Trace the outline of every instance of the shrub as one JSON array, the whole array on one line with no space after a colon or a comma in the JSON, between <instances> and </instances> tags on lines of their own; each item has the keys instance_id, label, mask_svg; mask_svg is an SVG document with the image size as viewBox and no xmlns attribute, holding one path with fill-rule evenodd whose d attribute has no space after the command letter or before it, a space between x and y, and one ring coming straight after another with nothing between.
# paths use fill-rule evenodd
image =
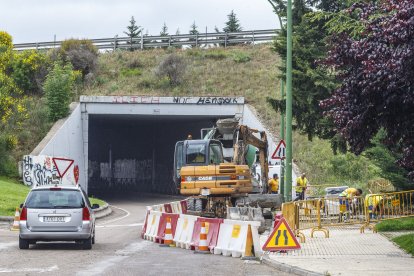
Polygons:
<instances>
[{"instance_id":1,"label":"shrub","mask_svg":"<svg viewBox=\"0 0 414 276\"><path fill-rule=\"evenodd\" d=\"M225 51L227 50L220 49L216 48L218 49L212 49L205 52L204 57L207 58L218 60L220 60L224 59L228 57L228 52Z\"/></svg>"},{"instance_id":2,"label":"shrub","mask_svg":"<svg viewBox=\"0 0 414 276\"><path fill-rule=\"evenodd\" d=\"M12 149L10 145L9 136L2 134L0 136L0 175L11 176L16 176L17 174L17 167L11 155L11 151Z\"/></svg>"},{"instance_id":3,"label":"shrub","mask_svg":"<svg viewBox=\"0 0 414 276\"><path fill-rule=\"evenodd\" d=\"M85 77L89 73L94 73L97 68L98 51L97 49L90 40L82 39L83 40L74 39L70 39L62 42L60 50L60 54L64 61L69 61L72 65L74 70L78 70L82 72L82 76Z\"/></svg>"},{"instance_id":4,"label":"shrub","mask_svg":"<svg viewBox=\"0 0 414 276\"><path fill-rule=\"evenodd\" d=\"M63 118L68 115L71 96L73 92L75 80L76 80L76 73L72 69L71 63L64 65L60 61L56 61L52 69L47 76L44 84L44 88L48 109L48 116L51 121L55 121L59 119Z\"/></svg>"},{"instance_id":5,"label":"shrub","mask_svg":"<svg viewBox=\"0 0 414 276\"><path fill-rule=\"evenodd\" d=\"M34 50L30 50L26 51L20 52L14 55L12 63L12 72L11 76L19 87L23 90L25 94L41 94L42 90L42 85L44 81L48 71L49 67L49 63L46 55Z\"/></svg>"},{"instance_id":6,"label":"shrub","mask_svg":"<svg viewBox=\"0 0 414 276\"><path fill-rule=\"evenodd\" d=\"M144 67L143 66L143 65L140 59L136 56L132 56L126 63L126 66L131 69L140 68Z\"/></svg>"},{"instance_id":7,"label":"shrub","mask_svg":"<svg viewBox=\"0 0 414 276\"><path fill-rule=\"evenodd\" d=\"M238 63L242 63L247 62L251 60L251 58L248 54L241 52L235 52L233 55L233 61L237 62Z\"/></svg>"},{"instance_id":8,"label":"shrub","mask_svg":"<svg viewBox=\"0 0 414 276\"><path fill-rule=\"evenodd\" d=\"M143 72L139 69L137 68L129 69L125 68L121 70L121 75L125 77L131 77L140 76L142 73Z\"/></svg>"},{"instance_id":9,"label":"shrub","mask_svg":"<svg viewBox=\"0 0 414 276\"><path fill-rule=\"evenodd\" d=\"M161 78L167 78L170 84L170 85L175 86L181 84L184 78L184 76L186 69L186 64L185 60L181 57L177 55L173 54L170 54L160 63L156 71L156 75Z\"/></svg>"},{"instance_id":10,"label":"shrub","mask_svg":"<svg viewBox=\"0 0 414 276\"><path fill-rule=\"evenodd\" d=\"M7 32L1 31L0 32L0 71L7 71L5 70L9 67L12 57L12 53L13 47L12 38Z\"/></svg>"}]
</instances>

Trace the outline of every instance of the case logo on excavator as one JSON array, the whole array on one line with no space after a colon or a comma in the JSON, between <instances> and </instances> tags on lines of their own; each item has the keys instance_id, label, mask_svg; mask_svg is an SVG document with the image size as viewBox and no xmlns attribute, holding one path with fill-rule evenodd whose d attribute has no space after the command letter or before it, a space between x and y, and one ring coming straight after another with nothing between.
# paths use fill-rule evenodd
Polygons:
<instances>
[{"instance_id":1,"label":"case logo on excavator","mask_svg":"<svg viewBox=\"0 0 414 276\"><path fill-rule=\"evenodd\" d=\"M197 177L197 181L212 181L213 179L213 177L211 176L199 176L201 177Z\"/></svg>"}]
</instances>

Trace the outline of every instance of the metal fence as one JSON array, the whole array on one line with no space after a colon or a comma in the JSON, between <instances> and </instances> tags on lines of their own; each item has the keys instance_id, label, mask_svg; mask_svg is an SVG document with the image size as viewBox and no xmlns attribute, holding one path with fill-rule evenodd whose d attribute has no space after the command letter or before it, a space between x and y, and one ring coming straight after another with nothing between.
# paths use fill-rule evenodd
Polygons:
<instances>
[{"instance_id":1,"label":"metal fence","mask_svg":"<svg viewBox=\"0 0 414 276\"><path fill-rule=\"evenodd\" d=\"M269 29L267 30L257 30L228 33L223 32L219 33L189 34L162 36L147 36L143 35L139 38L119 37L95 39L91 39L92 43L100 50L133 49L159 48L174 47L197 47L220 46L226 47L231 45L242 44L254 44L258 42L267 42L272 41L277 34L277 29ZM14 50L43 49L59 48L63 41L52 41L50 42L22 43L14 44Z\"/></svg>"},{"instance_id":2,"label":"metal fence","mask_svg":"<svg viewBox=\"0 0 414 276\"><path fill-rule=\"evenodd\" d=\"M312 238L315 232L320 231L324 233L327 239L329 236L329 227L346 227L350 225L359 225L361 234L367 227L375 231L373 224L384 220L388 220L414 216L414 191L405 191L401 192L381 193L375 194L369 194L364 197L353 197L349 198L334 196L297 201L283 205L282 211L284 216L289 216L289 223L295 231L296 235L300 237L302 241L305 241L304 230L310 230Z\"/></svg>"}]
</instances>

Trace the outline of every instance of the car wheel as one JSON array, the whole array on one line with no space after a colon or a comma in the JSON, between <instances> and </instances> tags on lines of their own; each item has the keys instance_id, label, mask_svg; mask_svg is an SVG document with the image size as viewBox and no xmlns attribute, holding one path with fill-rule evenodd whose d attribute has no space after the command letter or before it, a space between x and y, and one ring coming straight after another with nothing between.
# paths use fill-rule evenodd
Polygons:
<instances>
[{"instance_id":1,"label":"car wheel","mask_svg":"<svg viewBox=\"0 0 414 276\"><path fill-rule=\"evenodd\" d=\"M92 237L89 238L83 241L83 249L88 250L92 249Z\"/></svg>"},{"instance_id":2,"label":"car wheel","mask_svg":"<svg viewBox=\"0 0 414 276\"><path fill-rule=\"evenodd\" d=\"M29 249L29 241L21 238L19 236L19 249Z\"/></svg>"}]
</instances>

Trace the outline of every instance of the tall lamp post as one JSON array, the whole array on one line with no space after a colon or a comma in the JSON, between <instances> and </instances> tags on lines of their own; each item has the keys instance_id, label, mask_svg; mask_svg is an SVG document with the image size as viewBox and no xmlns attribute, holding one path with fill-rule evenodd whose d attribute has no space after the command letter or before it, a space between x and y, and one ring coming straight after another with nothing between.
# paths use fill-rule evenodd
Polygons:
<instances>
[{"instance_id":1,"label":"tall lamp post","mask_svg":"<svg viewBox=\"0 0 414 276\"><path fill-rule=\"evenodd\" d=\"M292 200L292 0L287 0L287 41L286 78L286 177L286 184L285 193L287 202Z\"/></svg>"}]
</instances>

